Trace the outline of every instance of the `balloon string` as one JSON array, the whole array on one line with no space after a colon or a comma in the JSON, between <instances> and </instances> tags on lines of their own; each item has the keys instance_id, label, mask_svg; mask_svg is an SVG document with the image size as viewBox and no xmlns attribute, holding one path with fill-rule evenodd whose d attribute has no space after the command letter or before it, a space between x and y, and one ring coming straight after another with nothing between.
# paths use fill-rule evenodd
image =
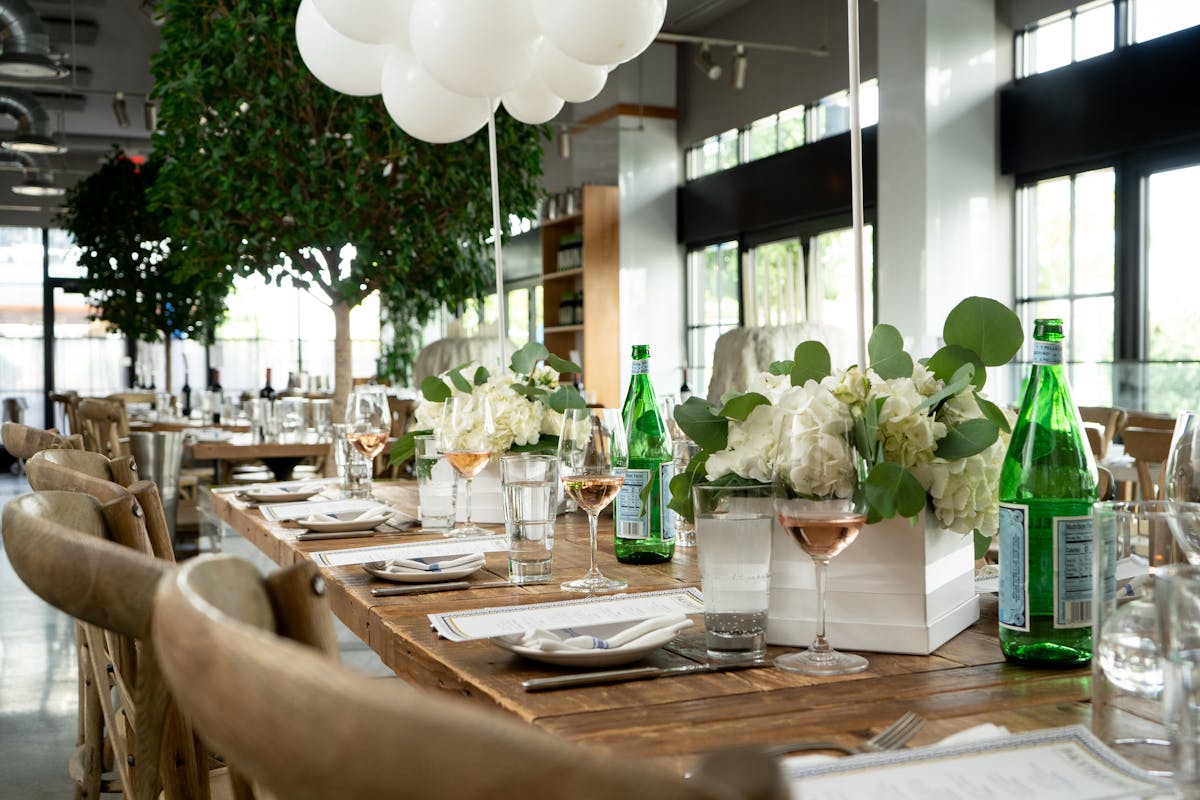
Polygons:
<instances>
[{"instance_id":1,"label":"balloon string","mask_svg":"<svg viewBox=\"0 0 1200 800\"><path fill-rule=\"evenodd\" d=\"M498 319L498 333L500 366L502 370L507 367L505 320L505 298L503 290L503 274L500 209L498 183L497 151L494 112L491 98L487 101L492 108L488 118L488 132L493 223L494 254Z\"/></svg>"}]
</instances>

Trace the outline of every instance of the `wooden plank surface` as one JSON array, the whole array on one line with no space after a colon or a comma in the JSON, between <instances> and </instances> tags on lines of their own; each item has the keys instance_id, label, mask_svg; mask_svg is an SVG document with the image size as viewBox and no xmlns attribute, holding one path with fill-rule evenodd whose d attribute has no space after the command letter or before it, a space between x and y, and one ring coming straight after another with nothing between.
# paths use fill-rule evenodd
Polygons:
<instances>
[{"instance_id":1,"label":"wooden plank surface","mask_svg":"<svg viewBox=\"0 0 1200 800\"><path fill-rule=\"evenodd\" d=\"M985 721L1023 730L1088 721L1089 670L1030 670L1005 664L996 640L996 597L983 595L981 621L928 656L867 653L872 665L865 673L837 678L813 678L771 668L716 674L705 674L529 694L519 686L527 678L569 673L568 669L528 661L485 641L452 643L437 638L426 615L451 610L532 603L578 596L559 591L557 582L584 573L587 565L586 519L579 514L560 518L555 537L554 584L373 598L369 589L384 584L355 565L324 570L334 612L394 670L412 684L500 709L560 735L608 749L685 761L688 754L732 744L781 742L799 738L828 738L853 744L911 709L932 721L917 742L930 741ZM442 537L422 533L380 534L370 538L297 542L283 529L229 494L213 495L213 510L275 562L287 565L314 552ZM631 592L699 585L695 549L679 549L669 564L646 566L620 565L612 555L611 520L601 520L600 569L629 581ZM672 666L705 661L703 620L697 617L697 625L645 660L649 665ZM416 502L413 485L376 483L377 496L411 513ZM472 577L475 583L507 578L506 553L488 553L486 570ZM793 649L772 647L771 656Z\"/></svg>"},{"instance_id":2,"label":"wooden plank surface","mask_svg":"<svg viewBox=\"0 0 1200 800\"><path fill-rule=\"evenodd\" d=\"M190 453L193 458L203 460L217 459L224 460L241 460L277 457L298 457L326 455L332 446L328 439L307 439L296 442L267 442L255 441L250 434L239 434L226 441L197 441L190 445Z\"/></svg>"}]
</instances>

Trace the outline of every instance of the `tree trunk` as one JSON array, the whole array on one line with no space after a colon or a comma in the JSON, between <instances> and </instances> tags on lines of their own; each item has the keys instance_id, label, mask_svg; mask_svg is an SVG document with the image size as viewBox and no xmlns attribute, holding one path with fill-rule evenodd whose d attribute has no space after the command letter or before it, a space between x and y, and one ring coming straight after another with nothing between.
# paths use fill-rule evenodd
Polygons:
<instances>
[{"instance_id":1,"label":"tree trunk","mask_svg":"<svg viewBox=\"0 0 1200 800\"><path fill-rule=\"evenodd\" d=\"M172 374L171 351L171 337L168 333L164 338L164 378L162 388L163 392L172 393Z\"/></svg>"},{"instance_id":2,"label":"tree trunk","mask_svg":"<svg viewBox=\"0 0 1200 800\"><path fill-rule=\"evenodd\" d=\"M352 370L351 347L349 318L350 307L344 300L338 299L333 302L332 307L335 319L334 365L334 393L332 415L333 421L342 421L344 413L346 401L350 392L352 380Z\"/></svg>"}]
</instances>

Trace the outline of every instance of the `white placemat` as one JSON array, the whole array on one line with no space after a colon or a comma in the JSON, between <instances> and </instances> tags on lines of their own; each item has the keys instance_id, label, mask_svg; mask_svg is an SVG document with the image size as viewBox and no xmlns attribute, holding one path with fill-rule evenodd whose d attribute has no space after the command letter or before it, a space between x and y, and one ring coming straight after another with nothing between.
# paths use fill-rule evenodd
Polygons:
<instances>
[{"instance_id":1,"label":"white placemat","mask_svg":"<svg viewBox=\"0 0 1200 800\"><path fill-rule=\"evenodd\" d=\"M379 546L316 552L311 554L311 558L321 566L341 566L396 559L411 559L454 554L500 552L509 550L509 538L504 535L485 536L445 539Z\"/></svg>"},{"instance_id":2,"label":"white placemat","mask_svg":"<svg viewBox=\"0 0 1200 800\"><path fill-rule=\"evenodd\" d=\"M308 500L295 502L264 504L258 507L266 519L278 522L298 519L316 514L334 514L353 511L366 511L386 505L375 500L365 499L352 499L350 500Z\"/></svg>"}]
</instances>

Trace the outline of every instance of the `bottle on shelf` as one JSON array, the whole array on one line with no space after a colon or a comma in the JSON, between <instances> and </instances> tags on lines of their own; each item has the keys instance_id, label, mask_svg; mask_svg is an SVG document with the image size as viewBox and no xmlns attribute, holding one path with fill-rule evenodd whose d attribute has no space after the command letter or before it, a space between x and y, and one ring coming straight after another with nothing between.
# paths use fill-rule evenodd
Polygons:
<instances>
[{"instance_id":1,"label":"bottle on shelf","mask_svg":"<svg viewBox=\"0 0 1200 800\"><path fill-rule=\"evenodd\" d=\"M268 400L274 400L276 396L276 392L272 386L272 368L266 368L266 382L264 386L259 392L259 397Z\"/></svg>"},{"instance_id":2,"label":"bottle on shelf","mask_svg":"<svg viewBox=\"0 0 1200 800\"><path fill-rule=\"evenodd\" d=\"M1003 464L999 484L1000 619L999 638L1006 660L1025 665L1070 667L1087 664L1092 654L1092 505L1096 500L1097 473L1077 409L1072 400L1063 357L1063 325L1060 319L1039 319L1035 321L1031 372Z\"/></svg>"},{"instance_id":3,"label":"bottle on shelf","mask_svg":"<svg viewBox=\"0 0 1200 800\"><path fill-rule=\"evenodd\" d=\"M680 404L685 403L693 395L687 379L688 374L688 370L685 366L682 371L682 383L679 390L679 400Z\"/></svg>"},{"instance_id":4,"label":"bottle on shelf","mask_svg":"<svg viewBox=\"0 0 1200 800\"><path fill-rule=\"evenodd\" d=\"M615 535L614 548L619 561L634 564L664 563L672 558L675 544L673 518L664 505L662 486L663 464L672 462L672 442L659 408L648 372L649 346L636 344L633 348L632 375L622 414L627 436L629 458L624 483L615 504ZM648 483L650 487L647 503L642 502L642 490Z\"/></svg>"},{"instance_id":5,"label":"bottle on shelf","mask_svg":"<svg viewBox=\"0 0 1200 800\"><path fill-rule=\"evenodd\" d=\"M185 371L183 384L181 388L181 415L185 418L189 418L191 411L191 400L192 390L190 386L187 372Z\"/></svg>"}]
</instances>

